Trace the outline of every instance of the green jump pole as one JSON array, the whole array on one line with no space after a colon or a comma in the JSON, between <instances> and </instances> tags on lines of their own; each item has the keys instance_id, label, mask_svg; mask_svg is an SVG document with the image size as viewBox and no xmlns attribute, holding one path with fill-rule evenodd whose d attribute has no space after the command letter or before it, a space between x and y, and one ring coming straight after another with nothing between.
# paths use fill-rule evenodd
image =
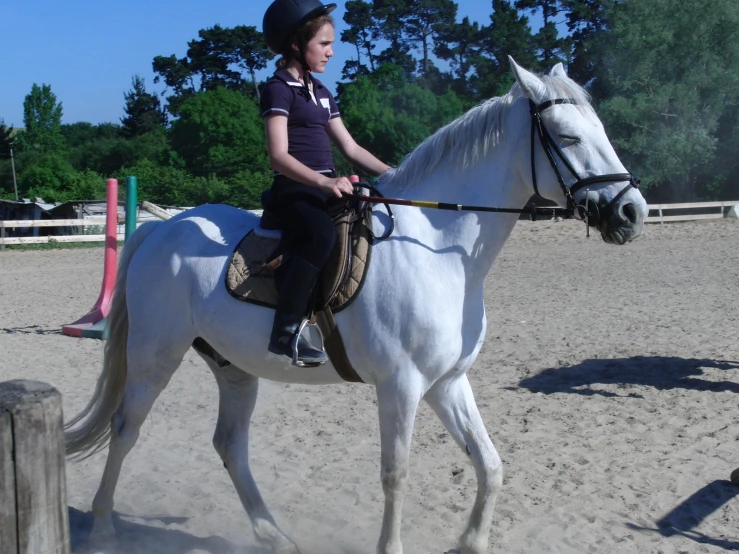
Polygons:
<instances>
[{"instance_id":1,"label":"green jump pole","mask_svg":"<svg viewBox=\"0 0 739 554\"><path fill-rule=\"evenodd\" d=\"M137 178L134 176L128 176L126 182L126 193L125 240L127 241L131 235L136 230L137 210L138 205L137 192Z\"/></svg>"}]
</instances>

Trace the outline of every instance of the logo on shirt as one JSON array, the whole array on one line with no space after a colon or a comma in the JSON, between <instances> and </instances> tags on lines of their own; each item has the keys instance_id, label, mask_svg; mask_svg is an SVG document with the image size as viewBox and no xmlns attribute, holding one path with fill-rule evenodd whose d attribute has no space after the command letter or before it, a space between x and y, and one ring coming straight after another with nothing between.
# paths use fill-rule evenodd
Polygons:
<instances>
[{"instance_id":1,"label":"logo on shirt","mask_svg":"<svg viewBox=\"0 0 739 554\"><path fill-rule=\"evenodd\" d=\"M330 110L330 106L329 99L327 98L321 98L320 100L323 107L329 110Z\"/></svg>"}]
</instances>

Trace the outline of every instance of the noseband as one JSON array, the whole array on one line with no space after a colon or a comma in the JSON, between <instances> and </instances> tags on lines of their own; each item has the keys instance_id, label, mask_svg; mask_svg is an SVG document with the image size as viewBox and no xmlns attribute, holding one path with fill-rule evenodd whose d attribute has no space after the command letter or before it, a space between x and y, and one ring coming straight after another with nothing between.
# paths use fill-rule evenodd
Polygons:
<instances>
[{"instance_id":1,"label":"noseband","mask_svg":"<svg viewBox=\"0 0 739 554\"><path fill-rule=\"evenodd\" d=\"M538 134L541 145L554 171L560 186L567 200L567 207L583 219L587 219L589 225L597 226L602 218L608 218L616 203L626 192L633 188L638 188L639 182L635 175L628 173L609 174L584 178L580 177L554 140L542 122L541 113L552 106L560 104L577 104L574 99L561 98L547 101L537 105L529 98L530 112L532 117L531 138L531 164L533 185L536 195L541 196L538 189L535 161L535 135ZM573 196L583 188L593 184L618 182L625 181L629 182L603 209L601 214L597 204L593 203L595 213L591 212L589 208L590 204L586 192L585 204L577 204ZM567 186L554 157L555 152L576 180L572 187Z\"/></svg>"}]
</instances>

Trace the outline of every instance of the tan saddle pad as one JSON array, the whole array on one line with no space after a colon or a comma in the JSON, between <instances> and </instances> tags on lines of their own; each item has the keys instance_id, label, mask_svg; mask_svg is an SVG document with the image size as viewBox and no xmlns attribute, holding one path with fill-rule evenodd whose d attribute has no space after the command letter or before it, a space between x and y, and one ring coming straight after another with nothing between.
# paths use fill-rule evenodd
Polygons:
<instances>
[{"instance_id":1,"label":"tan saddle pad","mask_svg":"<svg viewBox=\"0 0 739 554\"><path fill-rule=\"evenodd\" d=\"M319 278L319 297L315 312L328 307L335 313L346 307L360 290L369 264L371 253L370 224L371 212L367 209L360 219L352 212L337 218L336 227L338 236L336 245ZM271 258L279 243L277 239L260 237L251 230L240 242L231 256L226 277L226 286L231 295L243 301L274 308L278 298L278 292L274 278L274 272L281 263L281 256L273 260Z\"/></svg>"},{"instance_id":2,"label":"tan saddle pad","mask_svg":"<svg viewBox=\"0 0 739 554\"><path fill-rule=\"evenodd\" d=\"M362 382L348 361L339 332L334 321L333 314L347 307L361 290L371 257L371 210L366 209L360 217L353 210L336 219L337 243L319 278L319 293L314 312L314 318L323 333L327 353L341 377L348 381ZM226 287L230 294L239 300L273 308L277 305L278 293L273 273L281 263L281 256L271 259L279 243L277 239L260 237L251 230L239 243L231 256L226 276Z\"/></svg>"}]
</instances>

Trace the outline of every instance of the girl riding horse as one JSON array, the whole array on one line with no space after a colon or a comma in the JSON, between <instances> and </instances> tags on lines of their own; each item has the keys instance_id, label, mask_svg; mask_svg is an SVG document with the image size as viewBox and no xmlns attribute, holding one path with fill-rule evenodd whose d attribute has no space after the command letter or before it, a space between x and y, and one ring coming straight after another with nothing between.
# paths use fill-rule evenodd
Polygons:
<instances>
[{"instance_id":1,"label":"girl riding horse","mask_svg":"<svg viewBox=\"0 0 739 554\"><path fill-rule=\"evenodd\" d=\"M331 201L353 191L350 181L345 177L336 176L331 149L331 140L349 161L376 177L390 168L356 143L342 122L337 105L331 93L312 73L323 73L333 53L334 25L330 14L337 4L324 5L318 0L275 0L266 11L263 23L264 37L271 51L282 56L277 63L278 69L266 85L261 96L261 107L264 118L270 164L275 173L272 190L275 208L284 225L283 241L289 248L268 348L270 352L292 358L296 348L296 365L318 365L327 362L327 353L314 347L300 332L318 276L333 250L336 240L335 226L327 211Z\"/></svg>"}]
</instances>

